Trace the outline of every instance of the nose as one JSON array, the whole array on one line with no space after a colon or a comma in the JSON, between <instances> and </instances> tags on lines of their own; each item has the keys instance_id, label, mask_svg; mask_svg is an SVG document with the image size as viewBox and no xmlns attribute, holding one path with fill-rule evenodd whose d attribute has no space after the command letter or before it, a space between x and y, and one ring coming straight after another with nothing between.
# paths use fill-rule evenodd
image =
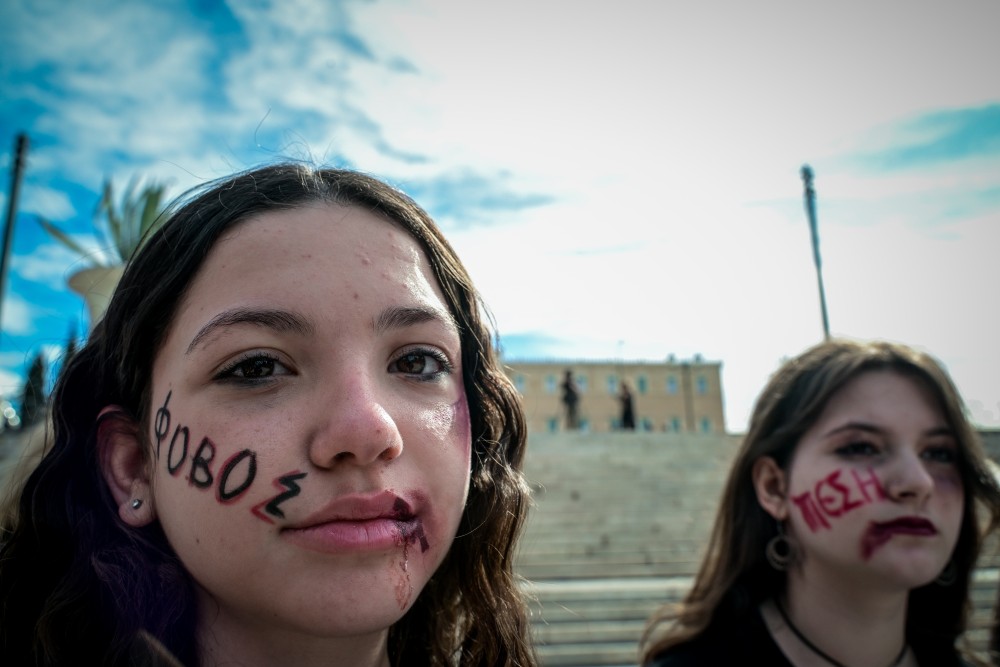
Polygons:
<instances>
[{"instance_id":1,"label":"nose","mask_svg":"<svg viewBox=\"0 0 1000 667\"><path fill-rule=\"evenodd\" d=\"M898 501L912 501L921 502L931 494L935 484L934 479L927 467L916 451L908 448L898 456L885 481L886 492L889 498Z\"/></svg>"},{"instance_id":2,"label":"nose","mask_svg":"<svg viewBox=\"0 0 1000 667\"><path fill-rule=\"evenodd\" d=\"M345 381L332 383L333 389L325 394L331 399L318 402L316 424L309 441L309 459L317 467L328 469L341 465L365 466L377 461L390 461L400 456L403 450L402 437L394 419L386 407L386 401L381 398L377 384L362 373L356 373Z\"/></svg>"}]
</instances>

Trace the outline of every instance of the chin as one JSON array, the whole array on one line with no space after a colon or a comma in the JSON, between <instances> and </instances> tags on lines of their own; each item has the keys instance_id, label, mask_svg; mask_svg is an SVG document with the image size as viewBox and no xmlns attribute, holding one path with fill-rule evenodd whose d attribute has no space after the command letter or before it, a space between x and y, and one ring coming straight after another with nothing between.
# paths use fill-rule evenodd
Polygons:
<instances>
[{"instance_id":1,"label":"chin","mask_svg":"<svg viewBox=\"0 0 1000 667\"><path fill-rule=\"evenodd\" d=\"M905 562L889 562L878 568L876 577L885 584L911 590L933 583L945 568L946 563L937 558L929 559L920 559L912 558Z\"/></svg>"}]
</instances>

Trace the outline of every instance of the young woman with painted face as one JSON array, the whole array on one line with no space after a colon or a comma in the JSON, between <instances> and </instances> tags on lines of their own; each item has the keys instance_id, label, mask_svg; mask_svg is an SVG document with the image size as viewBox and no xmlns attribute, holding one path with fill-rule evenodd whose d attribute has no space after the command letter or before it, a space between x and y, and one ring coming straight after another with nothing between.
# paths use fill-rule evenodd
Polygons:
<instances>
[{"instance_id":1,"label":"young woman with painted face","mask_svg":"<svg viewBox=\"0 0 1000 667\"><path fill-rule=\"evenodd\" d=\"M239 664L244 665L533 665L525 607L512 571L512 557L527 508L527 491L520 470L526 440L522 409L494 354L482 303L459 259L429 217L409 198L378 180L353 172L284 164L260 168L210 185L186 200L130 262L102 321L60 376L53 403L54 445L30 477L5 523L0 569L0 663L23 665Z\"/></svg>"},{"instance_id":2,"label":"young woman with painted face","mask_svg":"<svg viewBox=\"0 0 1000 667\"><path fill-rule=\"evenodd\" d=\"M966 627L969 586L981 543L980 512L993 528L1000 516L1000 490L987 468L979 439L964 415L962 403L945 370L929 356L897 343L833 341L818 345L782 366L759 397L746 435L728 479L706 556L691 590L679 609L665 608L653 616L644 641L643 664L659 667L760 664L801 667L949 667L974 658L957 648Z\"/></svg>"}]
</instances>

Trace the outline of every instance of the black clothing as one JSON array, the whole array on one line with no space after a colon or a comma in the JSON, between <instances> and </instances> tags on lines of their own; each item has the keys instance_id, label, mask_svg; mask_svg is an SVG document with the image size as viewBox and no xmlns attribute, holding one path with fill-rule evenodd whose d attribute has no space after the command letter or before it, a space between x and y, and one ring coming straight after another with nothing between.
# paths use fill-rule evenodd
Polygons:
<instances>
[{"instance_id":1,"label":"black clothing","mask_svg":"<svg viewBox=\"0 0 1000 667\"><path fill-rule=\"evenodd\" d=\"M739 622L726 627L719 623L714 624L703 634L688 642L672 647L654 658L647 667L744 667L757 664L762 667L794 667L775 642L767 628L757 607L742 616ZM916 653L917 663L923 667L968 667L969 663L963 660L954 649L942 652L921 651L911 645L911 649Z\"/></svg>"},{"instance_id":2,"label":"black clothing","mask_svg":"<svg viewBox=\"0 0 1000 667\"><path fill-rule=\"evenodd\" d=\"M744 621L727 628L712 626L704 633L691 641L675 646L660 654L650 663L650 667L719 667L757 665L764 667L793 667L774 641L764 622L759 610L746 614Z\"/></svg>"}]
</instances>

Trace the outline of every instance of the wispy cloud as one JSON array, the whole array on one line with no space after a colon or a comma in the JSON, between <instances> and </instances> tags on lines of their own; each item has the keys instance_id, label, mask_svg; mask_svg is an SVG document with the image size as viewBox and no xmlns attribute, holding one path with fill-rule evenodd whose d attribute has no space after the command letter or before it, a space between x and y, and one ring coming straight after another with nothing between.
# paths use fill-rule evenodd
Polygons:
<instances>
[{"instance_id":1,"label":"wispy cloud","mask_svg":"<svg viewBox=\"0 0 1000 667\"><path fill-rule=\"evenodd\" d=\"M426 179L412 179L405 182L403 188L440 219L448 219L457 229L484 222L496 223L504 217L497 214L543 206L554 201L554 196L542 193L519 192L509 175L495 173L489 174L468 168L447 173Z\"/></svg>"},{"instance_id":2,"label":"wispy cloud","mask_svg":"<svg viewBox=\"0 0 1000 667\"><path fill-rule=\"evenodd\" d=\"M973 108L948 109L925 114L889 129L893 138L890 144L882 149L858 156L857 160L861 165L877 170L906 170L913 171L971 159L1000 156L1000 103Z\"/></svg>"},{"instance_id":3,"label":"wispy cloud","mask_svg":"<svg viewBox=\"0 0 1000 667\"><path fill-rule=\"evenodd\" d=\"M2 325L4 333L16 335L29 335L35 332L34 311L32 305L15 293L8 293L3 300L2 311Z\"/></svg>"},{"instance_id":4,"label":"wispy cloud","mask_svg":"<svg viewBox=\"0 0 1000 667\"><path fill-rule=\"evenodd\" d=\"M64 289L67 276L74 271L89 266L89 262L65 246L56 243L46 243L38 246L28 254L15 255L10 263L12 271L27 280L41 284L55 290ZM96 262L107 263L112 256L108 249L102 249L94 236L74 234L70 236L83 247L89 249Z\"/></svg>"}]
</instances>

